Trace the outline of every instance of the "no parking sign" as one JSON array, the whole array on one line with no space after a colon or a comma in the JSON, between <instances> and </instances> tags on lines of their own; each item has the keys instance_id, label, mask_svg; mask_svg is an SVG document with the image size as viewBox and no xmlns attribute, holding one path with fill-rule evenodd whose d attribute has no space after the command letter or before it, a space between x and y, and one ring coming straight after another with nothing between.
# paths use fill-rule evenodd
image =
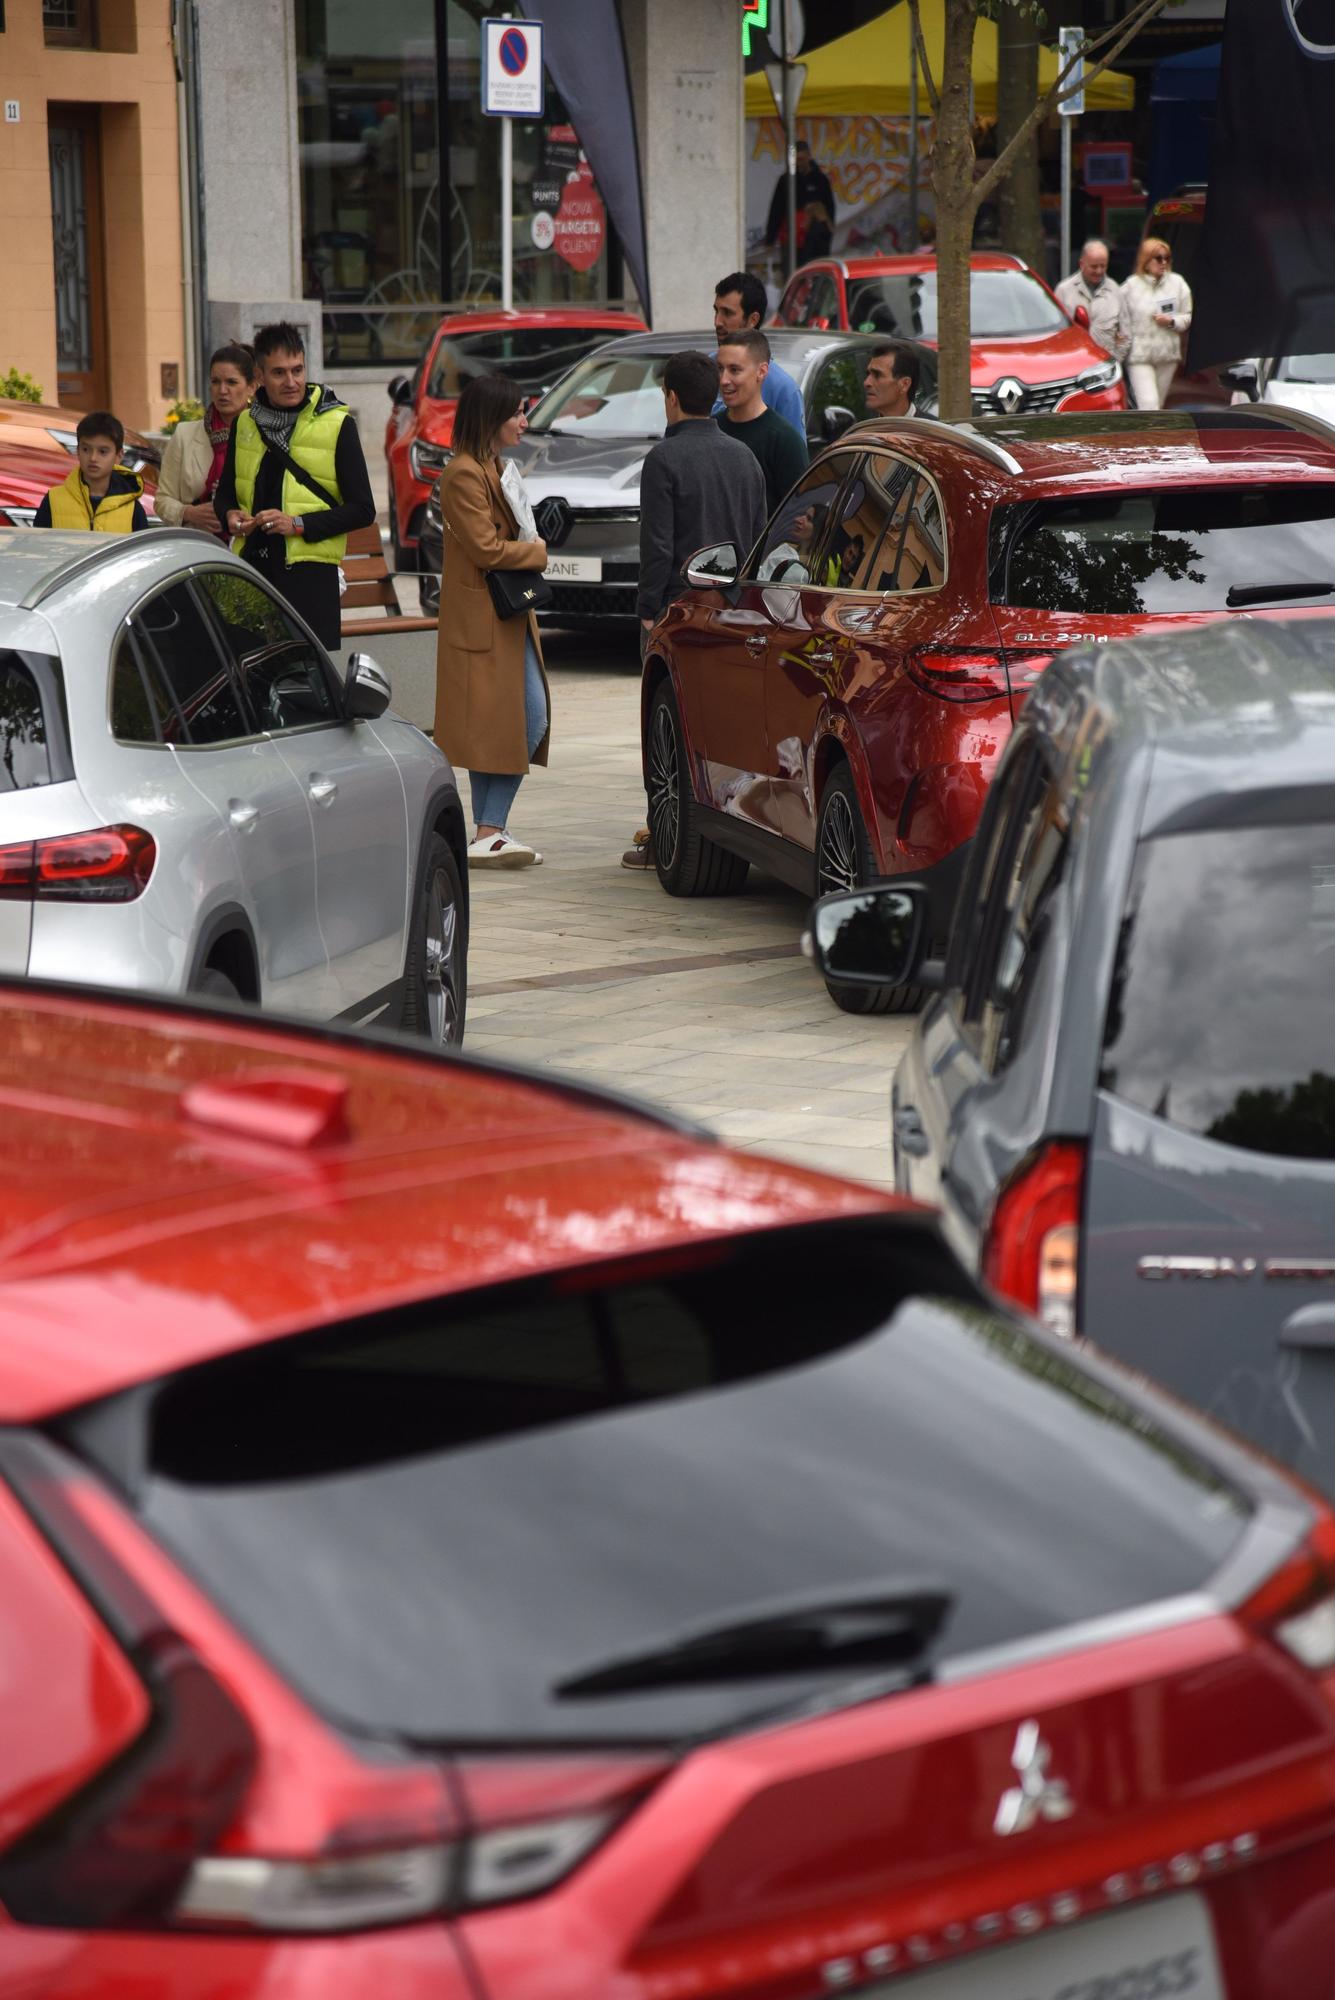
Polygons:
<instances>
[{"instance_id":1,"label":"no parking sign","mask_svg":"<svg viewBox=\"0 0 1335 2000\"><path fill-rule=\"evenodd\" d=\"M545 101L541 22L487 16L482 23L482 109L486 115L534 119L542 117Z\"/></svg>"}]
</instances>

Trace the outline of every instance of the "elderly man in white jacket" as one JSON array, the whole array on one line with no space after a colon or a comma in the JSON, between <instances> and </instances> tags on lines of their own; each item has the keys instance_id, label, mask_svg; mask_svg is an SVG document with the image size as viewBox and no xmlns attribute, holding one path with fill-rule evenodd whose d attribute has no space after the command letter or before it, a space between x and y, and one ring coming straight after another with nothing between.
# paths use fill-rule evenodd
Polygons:
<instances>
[{"instance_id":1,"label":"elderly man in white jacket","mask_svg":"<svg viewBox=\"0 0 1335 2000\"><path fill-rule=\"evenodd\" d=\"M1108 274L1109 247L1102 239L1090 238L1080 252L1077 271L1060 282L1056 288L1056 297L1073 319L1077 307L1083 306L1087 314L1091 336L1115 358L1124 362L1129 341L1122 327L1122 289Z\"/></svg>"}]
</instances>

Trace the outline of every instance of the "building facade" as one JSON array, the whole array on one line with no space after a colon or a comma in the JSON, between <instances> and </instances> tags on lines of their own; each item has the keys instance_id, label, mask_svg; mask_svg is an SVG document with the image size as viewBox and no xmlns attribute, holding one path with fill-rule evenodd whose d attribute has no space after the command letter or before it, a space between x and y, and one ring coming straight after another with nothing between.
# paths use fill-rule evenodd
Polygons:
<instances>
[{"instance_id":1,"label":"building facade","mask_svg":"<svg viewBox=\"0 0 1335 2000\"><path fill-rule=\"evenodd\" d=\"M10 0L0 35L0 84L5 106L0 131L0 240L4 245L4 286L0 290L0 375L15 367L41 384L46 400L81 409L111 408L129 425L155 428L183 387L188 353L182 226L178 93L169 0Z\"/></svg>"}]
</instances>

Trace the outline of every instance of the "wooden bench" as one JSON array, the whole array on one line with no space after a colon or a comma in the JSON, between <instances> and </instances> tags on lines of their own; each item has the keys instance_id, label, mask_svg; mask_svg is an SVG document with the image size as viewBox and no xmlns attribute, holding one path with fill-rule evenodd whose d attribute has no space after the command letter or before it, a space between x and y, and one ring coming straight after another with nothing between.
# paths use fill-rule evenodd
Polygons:
<instances>
[{"instance_id":1,"label":"wooden bench","mask_svg":"<svg viewBox=\"0 0 1335 2000\"><path fill-rule=\"evenodd\" d=\"M379 528L373 525L350 533L343 565L348 587L341 601L341 635L344 640L396 633L437 629L438 619L433 616L402 614L397 596L394 577L386 563ZM384 615L370 619L350 618L347 613L373 606L380 607Z\"/></svg>"}]
</instances>

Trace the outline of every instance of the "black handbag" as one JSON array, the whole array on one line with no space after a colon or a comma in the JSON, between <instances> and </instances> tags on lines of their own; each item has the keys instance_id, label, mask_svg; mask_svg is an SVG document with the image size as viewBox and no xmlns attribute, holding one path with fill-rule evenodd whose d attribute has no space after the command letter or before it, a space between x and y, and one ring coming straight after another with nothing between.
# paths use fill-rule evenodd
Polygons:
<instances>
[{"instance_id":1,"label":"black handbag","mask_svg":"<svg viewBox=\"0 0 1335 2000\"><path fill-rule=\"evenodd\" d=\"M494 569L485 572L487 585L497 617L503 620L551 608L554 602L552 587L539 572L531 571Z\"/></svg>"}]
</instances>

